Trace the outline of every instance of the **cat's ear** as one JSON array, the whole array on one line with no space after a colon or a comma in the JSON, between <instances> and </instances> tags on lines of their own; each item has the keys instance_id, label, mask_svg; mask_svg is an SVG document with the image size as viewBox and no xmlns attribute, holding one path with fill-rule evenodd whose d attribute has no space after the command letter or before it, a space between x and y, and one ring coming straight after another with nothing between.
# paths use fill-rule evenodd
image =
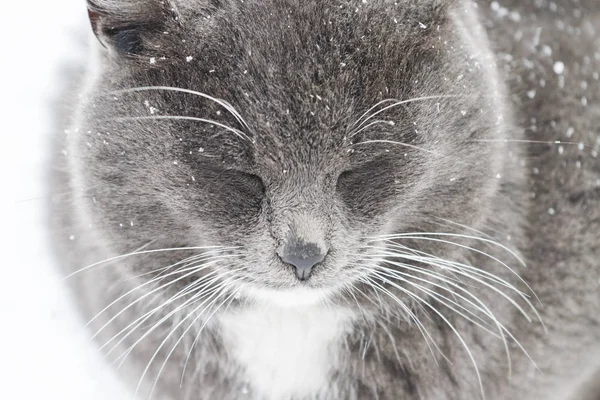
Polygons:
<instances>
[{"instance_id":1,"label":"cat's ear","mask_svg":"<svg viewBox=\"0 0 600 400\"><path fill-rule=\"evenodd\" d=\"M118 53L132 55L140 54L144 49L145 37L164 28L167 23L174 20L174 9L168 7L168 1L148 0L87 0L89 18L92 30L102 45L114 50Z\"/></svg>"}]
</instances>

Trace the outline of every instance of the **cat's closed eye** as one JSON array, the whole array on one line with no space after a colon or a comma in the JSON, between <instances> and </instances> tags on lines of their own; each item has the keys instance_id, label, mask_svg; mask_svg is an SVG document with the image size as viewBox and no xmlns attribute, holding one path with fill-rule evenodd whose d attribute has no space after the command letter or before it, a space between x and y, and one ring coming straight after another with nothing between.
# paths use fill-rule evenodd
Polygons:
<instances>
[{"instance_id":1,"label":"cat's closed eye","mask_svg":"<svg viewBox=\"0 0 600 400\"><path fill-rule=\"evenodd\" d=\"M235 170L229 170L224 174L231 176L231 181L240 192L247 195L251 198L258 199L262 199L265 195L265 186L262 180L259 176L249 173L239 171Z\"/></svg>"},{"instance_id":2,"label":"cat's closed eye","mask_svg":"<svg viewBox=\"0 0 600 400\"><path fill-rule=\"evenodd\" d=\"M250 218L256 217L260 212L262 203L265 197L266 190L263 181L259 176L249 173L232 169L218 170L220 169L207 169L202 172L203 175L199 183L208 196L208 201L213 202L215 206L219 204L220 213L227 214L233 214Z\"/></svg>"},{"instance_id":3,"label":"cat's closed eye","mask_svg":"<svg viewBox=\"0 0 600 400\"><path fill-rule=\"evenodd\" d=\"M380 201L394 192L394 186L393 165L389 160L383 159L376 159L343 172L339 175L336 186L337 192L347 206L354 212L363 213L373 209L372 201Z\"/></svg>"}]
</instances>

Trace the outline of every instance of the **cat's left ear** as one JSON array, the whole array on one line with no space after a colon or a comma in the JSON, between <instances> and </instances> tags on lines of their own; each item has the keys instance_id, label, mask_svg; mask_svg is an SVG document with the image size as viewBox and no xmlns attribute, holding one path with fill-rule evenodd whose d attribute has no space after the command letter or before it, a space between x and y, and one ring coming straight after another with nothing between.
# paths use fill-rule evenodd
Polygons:
<instances>
[{"instance_id":1,"label":"cat's left ear","mask_svg":"<svg viewBox=\"0 0 600 400\"><path fill-rule=\"evenodd\" d=\"M134 55L139 54L143 51L146 40L152 33L162 31L170 21L175 20L173 8L169 8L168 1L152 0L87 0L89 20L94 33L102 45L121 54Z\"/></svg>"}]
</instances>

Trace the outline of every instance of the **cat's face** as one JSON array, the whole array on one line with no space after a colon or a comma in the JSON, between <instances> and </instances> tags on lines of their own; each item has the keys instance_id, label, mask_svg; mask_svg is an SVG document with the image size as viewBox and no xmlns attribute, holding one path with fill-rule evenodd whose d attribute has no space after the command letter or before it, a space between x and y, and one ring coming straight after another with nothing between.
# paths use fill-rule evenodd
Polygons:
<instances>
[{"instance_id":1,"label":"cat's face","mask_svg":"<svg viewBox=\"0 0 600 400\"><path fill-rule=\"evenodd\" d=\"M182 1L169 6L150 2L98 1L92 7L92 21L103 44L98 73L82 109L78 133L71 135L69 152L78 171L78 184L92 194L81 199L94 222L117 250L125 252L151 241L154 246L226 246L231 257L214 264L215 269L235 277L237 287L250 296L301 302L334 294L364 276L376 258L385 258L383 235L434 229L439 219L476 221L495 187L501 162L480 139L501 139L503 110L499 106L484 55L475 53L464 31L453 23L452 8L434 0L401 2L361 1L306 2L298 0Z\"/></svg>"}]
</instances>

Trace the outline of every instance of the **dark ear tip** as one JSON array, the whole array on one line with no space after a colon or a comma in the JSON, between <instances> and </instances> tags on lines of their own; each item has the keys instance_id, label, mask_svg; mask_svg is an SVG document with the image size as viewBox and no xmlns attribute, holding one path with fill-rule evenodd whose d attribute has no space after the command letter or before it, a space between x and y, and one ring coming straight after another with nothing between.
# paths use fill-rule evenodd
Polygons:
<instances>
[{"instance_id":1,"label":"dark ear tip","mask_svg":"<svg viewBox=\"0 0 600 400\"><path fill-rule=\"evenodd\" d=\"M95 11L92 7L88 7L88 14L92 29L93 32L102 46L106 47L101 37L101 16L99 12Z\"/></svg>"},{"instance_id":2,"label":"dark ear tip","mask_svg":"<svg viewBox=\"0 0 600 400\"><path fill-rule=\"evenodd\" d=\"M95 34L98 35L99 29L99 24L100 16L98 12L89 7L88 10L88 14L90 22L91 22L92 28Z\"/></svg>"}]
</instances>

